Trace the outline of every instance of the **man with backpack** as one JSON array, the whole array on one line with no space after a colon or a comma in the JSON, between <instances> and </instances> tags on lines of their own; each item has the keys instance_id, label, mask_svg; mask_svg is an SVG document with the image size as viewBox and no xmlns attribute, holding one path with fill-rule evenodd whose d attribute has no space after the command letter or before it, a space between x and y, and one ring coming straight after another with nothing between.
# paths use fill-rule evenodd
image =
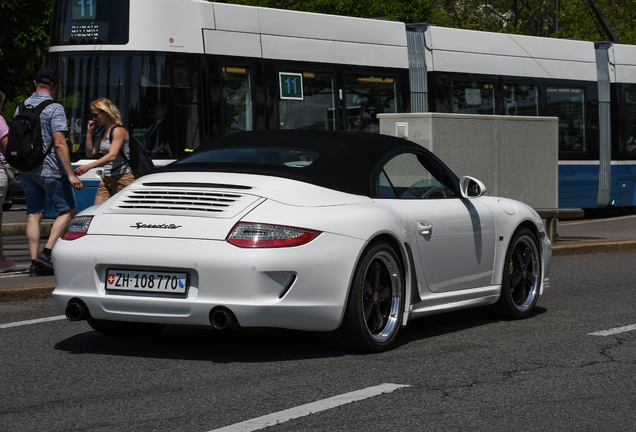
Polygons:
<instances>
[{"instance_id":1,"label":"man with backpack","mask_svg":"<svg viewBox=\"0 0 636 432\"><path fill-rule=\"evenodd\" d=\"M57 87L57 73L51 68L42 68L35 75L35 92L18 107L11 128L15 126L15 130L10 129L7 150L9 162L12 157L24 164L20 172L20 179L26 198L28 218L26 232L32 263L30 270L30 276L53 275L53 266L51 260L51 251L55 243L61 236L76 212L76 204L73 189L81 190L83 186L79 178L74 174L65 137L67 126L65 111L61 104L52 101ZM40 225L45 208L45 200L47 195L59 213L51 228L50 234L43 251L39 253ZM28 140L23 136L29 133L37 135L37 119L31 128L24 126L28 124L28 116L39 113L42 142L30 145L30 150L37 149L32 156L24 143L37 140L32 137ZM38 110L38 105L45 103L45 107Z\"/></svg>"}]
</instances>

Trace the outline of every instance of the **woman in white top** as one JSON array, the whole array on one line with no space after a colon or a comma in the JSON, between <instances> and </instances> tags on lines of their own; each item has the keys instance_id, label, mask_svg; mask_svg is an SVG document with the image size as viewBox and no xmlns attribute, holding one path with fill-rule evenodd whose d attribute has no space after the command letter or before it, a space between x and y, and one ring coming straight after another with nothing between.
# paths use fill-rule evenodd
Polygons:
<instances>
[{"instance_id":1,"label":"woman in white top","mask_svg":"<svg viewBox=\"0 0 636 432\"><path fill-rule=\"evenodd\" d=\"M135 177L131 169L119 150L122 150L126 158L130 158L129 135L125 128L119 127L122 123L121 116L116 106L108 98L102 98L91 102L90 107L93 117L88 123L87 127L86 150L87 157L91 158L101 154L100 158L91 163L76 168L74 172L78 176L82 175L91 169L103 166L102 180L98 188L95 200L95 204L105 201L134 181ZM93 143L93 132L97 126L102 126L104 130L98 146Z\"/></svg>"}]
</instances>

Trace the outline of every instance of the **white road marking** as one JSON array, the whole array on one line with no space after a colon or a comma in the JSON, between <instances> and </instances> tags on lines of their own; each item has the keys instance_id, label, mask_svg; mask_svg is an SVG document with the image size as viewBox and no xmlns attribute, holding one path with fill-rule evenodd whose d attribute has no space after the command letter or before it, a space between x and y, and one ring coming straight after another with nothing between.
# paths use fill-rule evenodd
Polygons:
<instances>
[{"instance_id":1,"label":"white road marking","mask_svg":"<svg viewBox=\"0 0 636 432\"><path fill-rule=\"evenodd\" d=\"M254 431L302 417L315 413L330 409L353 402L358 401L386 393L389 393L405 387L410 387L409 385L389 384L385 383L380 385L336 396L304 405L253 419L211 431L209 432L249 432Z\"/></svg>"},{"instance_id":2,"label":"white road marking","mask_svg":"<svg viewBox=\"0 0 636 432\"><path fill-rule=\"evenodd\" d=\"M589 333L589 335L598 336L608 336L636 330L636 324L631 324L633 325L629 325L615 328L603 331L596 332L592 333Z\"/></svg>"},{"instance_id":3,"label":"white road marking","mask_svg":"<svg viewBox=\"0 0 636 432\"><path fill-rule=\"evenodd\" d=\"M24 321L2 324L0 324L0 329L8 328L40 323L66 319L66 315L59 315L61 316L56 316L38 319Z\"/></svg>"}]
</instances>

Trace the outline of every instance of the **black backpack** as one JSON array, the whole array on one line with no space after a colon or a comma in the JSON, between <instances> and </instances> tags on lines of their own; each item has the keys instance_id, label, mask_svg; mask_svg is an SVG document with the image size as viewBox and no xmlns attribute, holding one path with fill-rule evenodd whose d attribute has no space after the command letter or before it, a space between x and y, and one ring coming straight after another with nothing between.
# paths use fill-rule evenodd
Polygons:
<instances>
[{"instance_id":1,"label":"black backpack","mask_svg":"<svg viewBox=\"0 0 636 432\"><path fill-rule=\"evenodd\" d=\"M123 151L123 148L120 149L120 153L124 158L135 176L140 177L145 175L156 168L155 167L142 142L140 141L129 133L129 137L130 159L126 157ZM113 130L118 127L124 127L121 125L114 125L109 134L109 141L112 143Z\"/></svg>"},{"instance_id":2,"label":"black backpack","mask_svg":"<svg viewBox=\"0 0 636 432\"><path fill-rule=\"evenodd\" d=\"M53 140L45 153L43 149L44 143L40 119L40 115L47 106L53 103L59 103L52 100L45 100L36 107L29 105L25 106L24 102L20 103L17 114L9 127L8 140L7 146L5 152L5 158L10 165L19 170L30 171L41 165L54 146Z\"/></svg>"}]
</instances>

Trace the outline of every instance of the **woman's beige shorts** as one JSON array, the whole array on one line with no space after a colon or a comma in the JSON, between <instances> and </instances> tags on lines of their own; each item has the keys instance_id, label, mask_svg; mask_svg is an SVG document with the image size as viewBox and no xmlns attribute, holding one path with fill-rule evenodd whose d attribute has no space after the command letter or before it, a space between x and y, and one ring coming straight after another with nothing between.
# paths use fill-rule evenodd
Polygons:
<instances>
[{"instance_id":1,"label":"woman's beige shorts","mask_svg":"<svg viewBox=\"0 0 636 432\"><path fill-rule=\"evenodd\" d=\"M133 182L136 178L132 172L117 176L110 176L106 177L102 176L102 181L98 187L95 199L95 204L97 204L107 200L121 190Z\"/></svg>"}]
</instances>

